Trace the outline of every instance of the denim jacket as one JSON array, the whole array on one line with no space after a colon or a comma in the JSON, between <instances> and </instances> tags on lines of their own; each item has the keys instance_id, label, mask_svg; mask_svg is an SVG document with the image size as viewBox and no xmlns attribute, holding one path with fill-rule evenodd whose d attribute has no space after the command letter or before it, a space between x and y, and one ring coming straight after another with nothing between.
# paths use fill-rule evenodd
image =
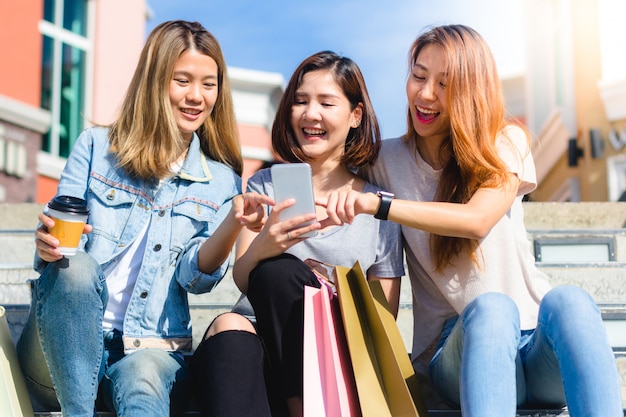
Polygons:
<instances>
[{"instance_id":1,"label":"denim jacket","mask_svg":"<svg viewBox=\"0 0 626 417\"><path fill-rule=\"evenodd\" d=\"M117 167L114 155L109 152L108 128L94 127L84 131L75 143L59 182L57 194L76 196L87 200L90 213L88 221L93 227L93 232L82 236L80 248L92 256L104 268L133 241L146 223L150 221L144 258L125 315L123 329L125 351L143 348L158 348L177 351L190 351L192 346L192 334L187 292L202 293L212 290L227 272L228 261L210 275L198 271L198 251L202 242L211 236L230 210L232 198L241 192L241 179L230 167L207 158L200 150L199 138L195 134L180 173L162 182L140 180L129 177L125 171ZM35 269L41 272L47 263L35 255Z\"/></svg>"}]
</instances>

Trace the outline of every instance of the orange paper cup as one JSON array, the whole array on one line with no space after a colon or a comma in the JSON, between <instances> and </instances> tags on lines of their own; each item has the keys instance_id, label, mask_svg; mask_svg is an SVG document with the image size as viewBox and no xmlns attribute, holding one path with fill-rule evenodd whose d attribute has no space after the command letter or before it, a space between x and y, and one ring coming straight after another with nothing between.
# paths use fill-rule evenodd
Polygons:
<instances>
[{"instance_id":1,"label":"orange paper cup","mask_svg":"<svg viewBox=\"0 0 626 417\"><path fill-rule=\"evenodd\" d=\"M79 198L68 196L56 196L48 205L47 215L54 219L55 225L49 229L49 233L59 240L59 248L62 255L71 256L76 253L89 212L85 201Z\"/></svg>"}]
</instances>

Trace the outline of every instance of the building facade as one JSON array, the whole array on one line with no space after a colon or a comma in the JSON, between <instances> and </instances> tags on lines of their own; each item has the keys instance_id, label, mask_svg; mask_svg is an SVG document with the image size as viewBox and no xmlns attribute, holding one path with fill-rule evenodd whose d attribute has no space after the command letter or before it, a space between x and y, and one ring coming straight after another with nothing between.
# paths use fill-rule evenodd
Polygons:
<instances>
[{"instance_id":1,"label":"building facade","mask_svg":"<svg viewBox=\"0 0 626 417\"><path fill-rule=\"evenodd\" d=\"M41 147L41 136L50 129L50 113L40 107L41 87L41 70L42 40L38 27L43 11L43 2L36 1L22 2L0 2L0 54L3 58L3 63L0 67L0 201L13 202L36 202L37 178L36 169L38 152Z\"/></svg>"},{"instance_id":2,"label":"building facade","mask_svg":"<svg viewBox=\"0 0 626 417\"><path fill-rule=\"evenodd\" d=\"M0 202L12 203L27 202L45 203L54 196L59 177L74 142L82 130L90 125L110 123L114 118L130 80L145 40L146 20L151 17L147 1L97 0L30 0L26 2L0 2L0 56L7 57L0 68ZM270 126L283 89L284 80L280 74L229 68L244 160L244 179L265 163L274 159L270 151Z\"/></svg>"},{"instance_id":3,"label":"building facade","mask_svg":"<svg viewBox=\"0 0 626 417\"><path fill-rule=\"evenodd\" d=\"M91 124L105 124L112 121L130 79L145 38L146 20L151 17L147 1L97 0L30 0L26 2L0 1L0 56L7 57L0 68L0 202L46 202L53 196L65 160L80 131ZM616 201L626 199L626 55L626 39L621 33L621 24L626 18L626 3L622 0L528 0L524 2L525 36L526 69L523 73L503 80L508 112L524 123L531 132L539 186L529 197L535 201ZM270 142L271 123L285 84L281 74L229 67L244 159L244 180L261 166L274 160Z\"/></svg>"},{"instance_id":4,"label":"building facade","mask_svg":"<svg viewBox=\"0 0 626 417\"><path fill-rule=\"evenodd\" d=\"M539 186L530 198L535 201L624 201L626 186L626 58L623 53L626 48L626 40L620 28L626 16L626 3L620 0L529 0L524 2L526 23L526 70L523 76L523 91L522 98L526 123L534 137L533 152L536 163Z\"/></svg>"}]
</instances>

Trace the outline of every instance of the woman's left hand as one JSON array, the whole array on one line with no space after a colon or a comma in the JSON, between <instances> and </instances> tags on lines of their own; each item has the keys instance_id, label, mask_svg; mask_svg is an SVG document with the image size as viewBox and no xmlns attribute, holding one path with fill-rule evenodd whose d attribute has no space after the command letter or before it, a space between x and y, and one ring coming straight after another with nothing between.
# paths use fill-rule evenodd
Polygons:
<instances>
[{"instance_id":1,"label":"woman's left hand","mask_svg":"<svg viewBox=\"0 0 626 417\"><path fill-rule=\"evenodd\" d=\"M252 192L247 192L237 196L233 200L233 208L235 212L235 217L242 225L255 232L259 232L263 227L267 218L266 213L266 206L268 205L273 206L275 203L273 199L265 195Z\"/></svg>"}]
</instances>

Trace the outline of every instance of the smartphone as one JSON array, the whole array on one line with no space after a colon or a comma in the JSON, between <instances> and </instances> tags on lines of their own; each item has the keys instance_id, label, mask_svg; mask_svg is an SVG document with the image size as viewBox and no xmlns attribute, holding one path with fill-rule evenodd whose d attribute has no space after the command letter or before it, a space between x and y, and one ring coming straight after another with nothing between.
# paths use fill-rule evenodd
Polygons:
<instances>
[{"instance_id":1,"label":"smartphone","mask_svg":"<svg viewBox=\"0 0 626 417\"><path fill-rule=\"evenodd\" d=\"M271 175L274 188L274 199L277 204L287 199L291 198L295 199L295 204L280 212L279 220L284 221L296 216L311 213L315 213L315 203L313 189L311 169L309 163L286 163L272 165L271 170ZM299 236L302 237L311 237L317 235L317 229ZM299 228L313 223L316 220L313 220L299 225L295 228Z\"/></svg>"}]
</instances>

